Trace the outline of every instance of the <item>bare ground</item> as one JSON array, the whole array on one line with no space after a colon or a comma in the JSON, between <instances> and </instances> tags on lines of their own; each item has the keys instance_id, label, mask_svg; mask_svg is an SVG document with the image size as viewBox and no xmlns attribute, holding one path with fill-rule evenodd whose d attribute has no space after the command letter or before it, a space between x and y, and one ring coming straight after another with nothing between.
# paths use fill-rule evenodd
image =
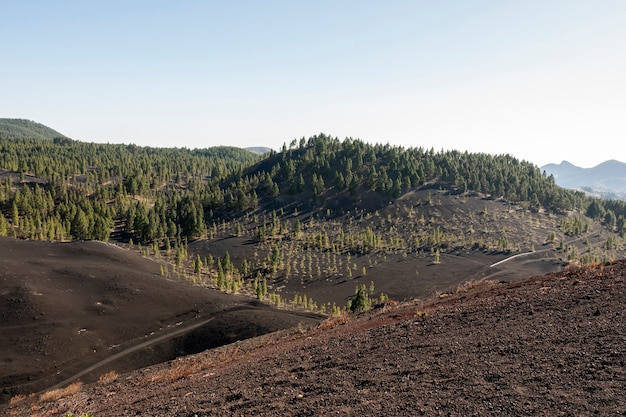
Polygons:
<instances>
[{"instance_id":1,"label":"bare ground","mask_svg":"<svg viewBox=\"0 0 626 417\"><path fill-rule=\"evenodd\" d=\"M85 382L96 380L101 374L110 370L125 372L277 330L319 321L320 316L278 310L252 299L194 286L183 280L173 280L160 275L158 263L112 245L96 242L51 243L0 238L0 395L0 403L16 395L47 390L79 377Z\"/></svg>"},{"instance_id":2,"label":"bare ground","mask_svg":"<svg viewBox=\"0 0 626 417\"><path fill-rule=\"evenodd\" d=\"M380 308L355 318L332 319L308 328L302 327L270 334L122 375L114 381L89 384L48 402L34 395L4 407L0 412L9 416L59 416L68 413L90 413L94 416L231 416L250 415L283 416L344 415L438 415L471 416L485 415L610 416L626 414L626 319L626 262L545 275L507 284L488 282L466 286L459 291L445 296Z\"/></svg>"},{"instance_id":3,"label":"bare ground","mask_svg":"<svg viewBox=\"0 0 626 417\"><path fill-rule=\"evenodd\" d=\"M296 216L293 208L287 207L281 220L287 225L299 220L304 231L298 243L292 245L291 238L277 238L265 244L259 244L255 230L261 223L267 222L267 215L258 216L261 222L253 220L255 216L240 220L245 234L235 233L235 226L218 231L212 240L199 239L189 243L189 250L193 255L221 257L228 252L232 262L238 267L244 260L263 259L269 252L271 245L283 246L283 260L311 258L311 254L304 250L307 239L328 232L332 241L334 232L340 228L348 234L357 235L369 226L385 241L400 237L406 242L413 242L417 232L439 228L451 239L442 250L440 263L433 262L433 253L429 250L404 251L382 248L363 254L345 250L331 257L338 259L339 266L335 272L328 272L326 268L331 256L324 258L324 251L312 251L316 258L309 274L301 261L288 280L284 268L267 278L269 287L279 291L283 300L291 300L297 295L306 295L319 303L334 303L342 307L353 294L357 285L374 283L376 294L384 293L395 300L430 297L438 292L448 291L469 280L493 279L511 281L561 270L568 263L568 253L557 246L562 241L564 247L574 246L579 254L602 248L606 243L609 232L594 224L586 235L574 237L565 236L559 225L559 216L545 212L533 213L518 205L474 195L456 193L431 187L406 193L392 204L388 200L377 201L374 194L363 196L360 204L367 210L332 205L331 215L309 211L299 206ZM492 244L498 237L505 237L510 244L510 251L496 248ZM491 267L496 263L521 252L527 252L525 256ZM558 237L553 245L545 242L551 231ZM607 259L623 259L623 251L615 251ZM488 247L473 244L473 242L492 242ZM350 276L345 272L348 265L354 265ZM316 219L313 226L309 226L311 215ZM318 263L317 256L327 260Z\"/></svg>"}]
</instances>

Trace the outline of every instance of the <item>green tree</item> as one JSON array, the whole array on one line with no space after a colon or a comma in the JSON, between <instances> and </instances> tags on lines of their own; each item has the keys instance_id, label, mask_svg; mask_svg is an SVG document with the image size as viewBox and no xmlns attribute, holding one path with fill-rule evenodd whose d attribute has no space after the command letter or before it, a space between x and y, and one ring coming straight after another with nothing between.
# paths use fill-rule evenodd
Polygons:
<instances>
[{"instance_id":1,"label":"green tree","mask_svg":"<svg viewBox=\"0 0 626 417\"><path fill-rule=\"evenodd\" d=\"M349 308L351 312L360 312L364 311L368 309L370 303L367 289L365 285L359 285L356 289L356 293L354 298L353 298Z\"/></svg>"},{"instance_id":2,"label":"green tree","mask_svg":"<svg viewBox=\"0 0 626 417\"><path fill-rule=\"evenodd\" d=\"M15 227L19 225L19 213L16 202L17 201L13 200L11 212L11 220L13 227Z\"/></svg>"},{"instance_id":3,"label":"green tree","mask_svg":"<svg viewBox=\"0 0 626 417\"><path fill-rule=\"evenodd\" d=\"M247 260L247 259L244 258L242 261L241 270L242 276L244 277L248 275L249 273L249 264Z\"/></svg>"},{"instance_id":4,"label":"green tree","mask_svg":"<svg viewBox=\"0 0 626 417\"><path fill-rule=\"evenodd\" d=\"M617 218L615 214L612 210L607 210L607 211L604 217L605 226L611 230L614 230L617 224Z\"/></svg>"},{"instance_id":5,"label":"green tree","mask_svg":"<svg viewBox=\"0 0 626 417\"><path fill-rule=\"evenodd\" d=\"M87 216L83 210L79 208L76 213L72 222L71 227L70 234L77 239L81 239L82 240L90 238L89 220L88 220Z\"/></svg>"},{"instance_id":6,"label":"green tree","mask_svg":"<svg viewBox=\"0 0 626 417\"><path fill-rule=\"evenodd\" d=\"M0 213L0 236L7 236L8 230L6 219L2 213Z\"/></svg>"},{"instance_id":7,"label":"green tree","mask_svg":"<svg viewBox=\"0 0 626 417\"><path fill-rule=\"evenodd\" d=\"M203 266L203 264L199 254L195 257L194 262L194 273L196 274L200 274Z\"/></svg>"}]
</instances>

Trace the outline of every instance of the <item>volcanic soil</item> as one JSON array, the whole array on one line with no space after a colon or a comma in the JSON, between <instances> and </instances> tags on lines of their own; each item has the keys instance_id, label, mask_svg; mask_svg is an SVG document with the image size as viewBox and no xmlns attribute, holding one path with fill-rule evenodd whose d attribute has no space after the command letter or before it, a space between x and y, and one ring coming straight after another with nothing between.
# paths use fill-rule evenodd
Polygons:
<instances>
[{"instance_id":1,"label":"volcanic soil","mask_svg":"<svg viewBox=\"0 0 626 417\"><path fill-rule=\"evenodd\" d=\"M298 215L286 214L281 219L287 224L299 220L309 238L332 229L344 228L347 233L360 234L369 226L385 241L401 235L406 242L412 241L416 229L440 228L450 234L470 236L475 239L493 240L505 233L511 243L511 251L474 248L468 240L463 244L458 242L442 251L440 262L436 263L430 250L410 252L380 249L367 254L354 254L348 259L345 251L336 256L343 263L338 272L330 272L303 274L301 265L299 274L287 278L284 269L267 278L269 288L280 293L283 300L291 300L297 295L306 295L319 303L333 303L342 307L354 295L356 286L374 284L376 294L384 293L392 299L401 301L413 298L427 298L439 292L445 292L471 280L494 279L512 281L561 270L568 264L567 253L546 242L549 232L554 232L564 247L575 247L580 254L605 245L609 233L598 225L591 226L586 234L574 237L565 236L559 228L559 217L545 212L532 213L520 206L511 205L503 200L495 200L475 195L460 194L431 187L407 193L392 203L375 202L375 193L362 197L363 204L370 204L362 216L349 211L349 205L341 209L331 204L337 213L346 211L353 214L341 214L327 219L323 213L308 211L299 206ZM270 244L259 245L257 235L253 231L266 221L257 222L250 216L239 220L245 233L235 233L235 226L220 232L211 240L198 239L189 243L189 251L192 255L222 257L228 252L232 262L238 266L246 259L264 258L270 254ZM311 255L302 250L294 255L288 255L290 238L276 239L278 247L283 243L283 256L301 259ZM347 264L354 264L353 273L348 277L344 271ZM308 226L312 217L316 219L313 226ZM422 225L420 218L429 219Z\"/></svg>"},{"instance_id":2,"label":"volcanic soil","mask_svg":"<svg viewBox=\"0 0 626 417\"><path fill-rule=\"evenodd\" d=\"M626 414L626 281L626 262L620 262L539 276L507 284L488 281L462 286L456 292L425 300L385 305L355 317L347 316L325 320L319 324L272 333L85 385L55 392L51 395L16 398L0 412L10 416L36 415L43 416L89 413L94 416L231 416L250 415L283 416L344 415L364 416L449 415L574 416Z\"/></svg>"},{"instance_id":3,"label":"volcanic soil","mask_svg":"<svg viewBox=\"0 0 626 417\"><path fill-rule=\"evenodd\" d=\"M158 263L116 246L94 241L79 241L68 243L55 243L0 238L0 390L0 402L6 402L13 396L46 390L78 378L85 382L96 380L99 375L108 371L125 372L277 330L318 322L321 316L278 310L250 298L226 294L211 289L194 286L183 280L173 280L161 276Z\"/></svg>"}]
</instances>

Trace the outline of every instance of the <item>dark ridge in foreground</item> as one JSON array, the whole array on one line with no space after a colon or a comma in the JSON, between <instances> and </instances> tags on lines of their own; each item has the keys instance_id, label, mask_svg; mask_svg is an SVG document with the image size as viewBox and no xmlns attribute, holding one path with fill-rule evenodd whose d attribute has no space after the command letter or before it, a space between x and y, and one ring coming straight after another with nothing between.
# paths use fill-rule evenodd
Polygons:
<instances>
[{"instance_id":1,"label":"dark ridge in foreground","mask_svg":"<svg viewBox=\"0 0 626 417\"><path fill-rule=\"evenodd\" d=\"M1 412L9 416L37 415L44 416L90 413L94 416L240 416L378 415L395 416L418 415L502 415L517 416L540 415L622 415L626 413L626 329L624 315L626 304L626 262L616 263L546 275L508 284L485 282L464 285L459 291L433 299L386 306L354 318L331 319L315 327L283 331L212 350L94 384L74 387L73 392L58 392L48 401L40 397L16 399Z\"/></svg>"},{"instance_id":2,"label":"dark ridge in foreground","mask_svg":"<svg viewBox=\"0 0 626 417\"><path fill-rule=\"evenodd\" d=\"M159 263L118 247L94 241L79 241L64 243L18 240L0 236L0 330L0 402L7 402L12 396L47 390L79 378L84 382L96 381L101 374L112 370L122 373L152 365L270 332L319 321L320 316L279 310L249 297L226 294L213 289L194 286L184 280L167 278L159 274Z\"/></svg>"}]
</instances>

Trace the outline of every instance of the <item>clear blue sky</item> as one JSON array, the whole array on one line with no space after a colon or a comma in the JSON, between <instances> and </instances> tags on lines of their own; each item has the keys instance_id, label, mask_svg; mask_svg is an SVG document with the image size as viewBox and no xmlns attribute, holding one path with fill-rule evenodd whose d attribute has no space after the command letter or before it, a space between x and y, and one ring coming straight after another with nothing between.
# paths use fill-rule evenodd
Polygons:
<instances>
[{"instance_id":1,"label":"clear blue sky","mask_svg":"<svg viewBox=\"0 0 626 417\"><path fill-rule=\"evenodd\" d=\"M497 154L507 153L539 165L567 160L580 166L593 166L609 158L626 162L626 0L576 0L374 1L362 0L270 1L72 1L0 0L2 60L0 64L0 117L24 118L43 123L73 138L86 141L197 148L220 145L280 147L284 142L322 132L341 138L348 136L372 142Z\"/></svg>"}]
</instances>

